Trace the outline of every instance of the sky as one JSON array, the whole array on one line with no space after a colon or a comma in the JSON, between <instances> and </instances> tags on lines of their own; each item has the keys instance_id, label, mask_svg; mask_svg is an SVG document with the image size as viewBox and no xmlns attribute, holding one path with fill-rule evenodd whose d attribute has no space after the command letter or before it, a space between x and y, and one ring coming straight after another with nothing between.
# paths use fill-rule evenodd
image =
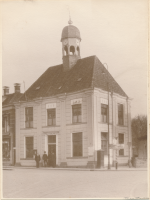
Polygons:
<instances>
[{"instance_id":1,"label":"sky","mask_svg":"<svg viewBox=\"0 0 150 200\"><path fill-rule=\"evenodd\" d=\"M148 75L147 71L148 67L148 0L132 0L128 1L124 0L9 0L5 1L1 1L2 11L2 86L10 86L10 93L14 93L14 83L21 83L21 93L29 88L44 72L49 67L62 63L62 48L60 40L63 27L68 26L69 14L69 9L73 25L80 29L81 39L80 48L81 58L96 55L102 63L107 63L109 70L111 74L126 93L132 99L131 110L132 117L141 114L147 114L147 79ZM23 83L25 81L25 87Z\"/></svg>"}]
</instances>

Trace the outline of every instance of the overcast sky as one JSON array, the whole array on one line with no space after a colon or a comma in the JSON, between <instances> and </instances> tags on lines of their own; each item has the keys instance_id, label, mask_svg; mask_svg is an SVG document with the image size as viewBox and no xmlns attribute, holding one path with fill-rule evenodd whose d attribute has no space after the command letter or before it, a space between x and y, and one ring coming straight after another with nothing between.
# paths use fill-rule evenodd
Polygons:
<instances>
[{"instance_id":1,"label":"overcast sky","mask_svg":"<svg viewBox=\"0 0 150 200\"><path fill-rule=\"evenodd\" d=\"M10 86L10 93L14 92L14 83L21 83L21 89L23 93L24 91L23 81L25 81L25 90L49 67L62 63L62 49L60 40L63 27L67 25L69 17L68 8L69 5L73 25L77 26L80 31L82 40L81 43L81 58L96 55L102 63L107 63L109 70L112 75L129 97L133 98L132 103L132 117L138 114L146 114L147 110L147 82L148 30L148 0L78 0L33 0L31 1L15 0L1 2L2 6L2 71L3 69L2 80L3 86Z\"/></svg>"}]
</instances>

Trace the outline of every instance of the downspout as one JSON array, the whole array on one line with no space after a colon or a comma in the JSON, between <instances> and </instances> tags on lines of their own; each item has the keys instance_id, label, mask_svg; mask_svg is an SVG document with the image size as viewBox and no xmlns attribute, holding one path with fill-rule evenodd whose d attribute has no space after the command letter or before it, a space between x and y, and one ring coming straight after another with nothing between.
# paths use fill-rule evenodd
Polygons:
<instances>
[{"instance_id":1,"label":"downspout","mask_svg":"<svg viewBox=\"0 0 150 200\"><path fill-rule=\"evenodd\" d=\"M129 155L128 161L129 169L131 166L131 159L130 150L131 146L130 137L130 133L129 120L129 112L128 105L129 107L128 100L128 96L127 99L127 122L128 130L127 128L128 132L128 151L129 151L128 155Z\"/></svg>"}]
</instances>

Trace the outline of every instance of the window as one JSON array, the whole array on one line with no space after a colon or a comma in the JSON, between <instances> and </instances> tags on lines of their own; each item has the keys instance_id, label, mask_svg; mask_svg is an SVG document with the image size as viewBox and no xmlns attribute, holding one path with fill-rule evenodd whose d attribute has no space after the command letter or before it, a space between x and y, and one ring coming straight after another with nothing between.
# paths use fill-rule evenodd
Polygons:
<instances>
[{"instance_id":1,"label":"window","mask_svg":"<svg viewBox=\"0 0 150 200\"><path fill-rule=\"evenodd\" d=\"M33 158L33 137L26 137L26 158Z\"/></svg>"},{"instance_id":2,"label":"window","mask_svg":"<svg viewBox=\"0 0 150 200\"><path fill-rule=\"evenodd\" d=\"M48 143L56 143L56 135L49 135L48 138Z\"/></svg>"},{"instance_id":3,"label":"window","mask_svg":"<svg viewBox=\"0 0 150 200\"><path fill-rule=\"evenodd\" d=\"M33 107L26 107L25 110L25 127L28 128L33 128Z\"/></svg>"},{"instance_id":4,"label":"window","mask_svg":"<svg viewBox=\"0 0 150 200\"><path fill-rule=\"evenodd\" d=\"M9 132L10 126L10 116L8 113L7 115L3 115L2 122L2 126L3 130L5 133Z\"/></svg>"},{"instance_id":5,"label":"window","mask_svg":"<svg viewBox=\"0 0 150 200\"><path fill-rule=\"evenodd\" d=\"M101 121L105 123L107 123L107 119L108 120L107 118L108 106L109 105L104 104L101 104Z\"/></svg>"},{"instance_id":6,"label":"window","mask_svg":"<svg viewBox=\"0 0 150 200\"><path fill-rule=\"evenodd\" d=\"M108 153L108 134L106 132L102 132L101 135L101 149L104 150L104 155L107 155Z\"/></svg>"},{"instance_id":7,"label":"window","mask_svg":"<svg viewBox=\"0 0 150 200\"><path fill-rule=\"evenodd\" d=\"M80 123L81 121L81 104L75 104L77 105L72 105L72 122L75 123Z\"/></svg>"},{"instance_id":8,"label":"window","mask_svg":"<svg viewBox=\"0 0 150 200\"><path fill-rule=\"evenodd\" d=\"M119 154L120 156L124 155L124 149L119 149Z\"/></svg>"},{"instance_id":9,"label":"window","mask_svg":"<svg viewBox=\"0 0 150 200\"><path fill-rule=\"evenodd\" d=\"M6 160L10 160L10 151L11 147L10 146L11 142L10 144L10 139L4 138L2 142L3 152L2 150L3 155L3 159Z\"/></svg>"},{"instance_id":10,"label":"window","mask_svg":"<svg viewBox=\"0 0 150 200\"><path fill-rule=\"evenodd\" d=\"M124 134L123 133L119 133L119 144L124 144Z\"/></svg>"},{"instance_id":11,"label":"window","mask_svg":"<svg viewBox=\"0 0 150 200\"><path fill-rule=\"evenodd\" d=\"M119 144L124 144L124 134L123 133L119 133L118 138L118 140ZM123 149L119 149L119 155L124 155L124 149L122 148Z\"/></svg>"},{"instance_id":12,"label":"window","mask_svg":"<svg viewBox=\"0 0 150 200\"><path fill-rule=\"evenodd\" d=\"M123 104L118 104L118 123L119 125L123 125Z\"/></svg>"},{"instance_id":13,"label":"window","mask_svg":"<svg viewBox=\"0 0 150 200\"><path fill-rule=\"evenodd\" d=\"M82 133L80 132L78 133L74 133L72 134L73 148L73 157L82 156Z\"/></svg>"},{"instance_id":14,"label":"window","mask_svg":"<svg viewBox=\"0 0 150 200\"><path fill-rule=\"evenodd\" d=\"M55 108L53 109L47 109L47 125L49 126L56 125L56 109Z\"/></svg>"}]
</instances>

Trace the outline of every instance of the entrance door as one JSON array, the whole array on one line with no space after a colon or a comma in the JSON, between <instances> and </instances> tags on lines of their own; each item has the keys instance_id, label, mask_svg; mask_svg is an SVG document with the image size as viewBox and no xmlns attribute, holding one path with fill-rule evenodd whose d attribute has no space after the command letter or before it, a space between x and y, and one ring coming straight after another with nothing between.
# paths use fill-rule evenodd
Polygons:
<instances>
[{"instance_id":1,"label":"entrance door","mask_svg":"<svg viewBox=\"0 0 150 200\"><path fill-rule=\"evenodd\" d=\"M48 138L48 166L51 167L55 167L56 165L56 135L49 135Z\"/></svg>"}]
</instances>

